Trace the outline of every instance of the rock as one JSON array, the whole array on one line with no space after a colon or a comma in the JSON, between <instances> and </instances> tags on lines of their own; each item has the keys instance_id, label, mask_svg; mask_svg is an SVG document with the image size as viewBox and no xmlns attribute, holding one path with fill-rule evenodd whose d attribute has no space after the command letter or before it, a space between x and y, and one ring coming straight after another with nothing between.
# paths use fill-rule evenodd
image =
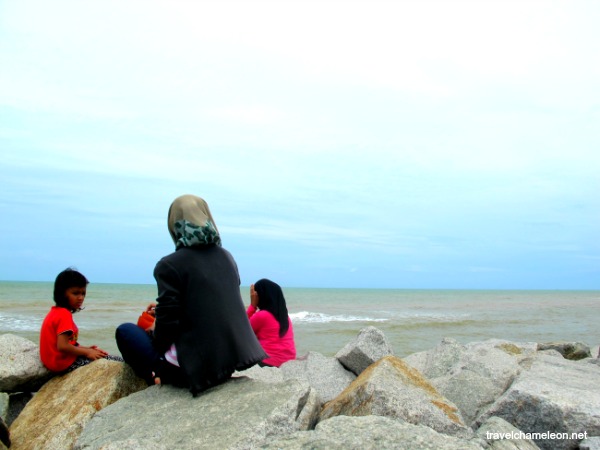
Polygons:
<instances>
[{"instance_id":1,"label":"rock","mask_svg":"<svg viewBox=\"0 0 600 450\"><path fill-rule=\"evenodd\" d=\"M11 438L14 448L22 449L51 448L61 449L72 447L85 425L98 411L122 397L147 387L146 383L135 375L129 366L119 362L102 359L62 376L58 376L46 383L28 403L10 427Z\"/></svg>"},{"instance_id":2,"label":"rock","mask_svg":"<svg viewBox=\"0 0 600 450\"><path fill-rule=\"evenodd\" d=\"M414 424L426 425L439 432L469 439L473 434L472 430L466 427L456 406L443 397L417 370L409 366L399 358L392 356L387 356L370 366L343 392L336 398L325 405L320 416L320 421L339 415L359 416L376 415L399 419Z\"/></svg>"},{"instance_id":3,"label":"rock","mask_svg":"<svg viewBox=\"0 0 600 450\"><path fill-rule=\"evenodd\" d=\"M488 444L490 450L539 450L539 447L530 439L520 438L524 433L500 417L491 417L476 431L476 435L485 440Z\"/></svg>"},{"instance_id":4,"label":"rock","mask_svg":"<svg viewBox=\"0 0 600 450\"><path fill-rule=\"evenodd\" d=\"M561 358L563 358L563 355L561 353L554 349L543 349L538 352L541 354L543 354L550 357Z\"/></svg>"},{"instance_id":5,"label":"rock","mask_svg":"<svg viewBox=\"0 0 600 450\"><path fill-rule=\"evenodd\" d=\"M356 375L360 375L366 368L383 357L393 355L393 351L383 332L375 327L371 326L361 329L356 339L348 344L339 351L335 356L343 366L352 372Z\"/></svg>"},{"instance_id":6,"label":"rock","mask_svg":"<svg viewBox=\"0 0 600 450\"><path fill-rule=\"evenodd\" d=\"M533 354L533 350L529 351L524 350L518 345L510 342L494 340L463 345L452 339L444 339L440 344L431 350L406 357L404 361L421 372L441 394L456 405L459 409L467 425L471 425L483 410L495 401L507 388L521 370L519 360L527 354Z\"/></svg>"},{"instance_id":7,"label":"rock","mask_svg":"<svg viewBox=\"0 0 600 450\"><path fill-rule=\"evenodd\" d=\"M0 337L0 392L31 392L35 391L54 375L44 367L39 356L39 349L38 345L27 339L11 334L2 334Z\"/></svg>"},{"instance_id":8,"label":"rock","mask_svg":"<svg viewBox=\"0 0 600 450\"><path fill-rule=\"evenodd\" d=\"M582 433L587 432L588 436L600 435L600 392L593 387L600 385L600 371L596 366L539 354L521 362L524 369L504 394L477 419L477 423L482 423L492 416L500 417L526 433ZM575 448L579 439L572 438L562 439L533 439L541 449L554 449L558 450Z\"/></svg>"},{"instance_id":9,"label":"rock","mask_svg":"<svg viewBox=\"0 0 600 450\"><path fill-rule=\"evenodd\" d=\"M317 392L320 396L322 401L326 402L331 400L341 393L356 377L353 373L345 369L336 358L330 358L316 352L310 352L301 358L284 363L280 369L285 379L292 379L294 378L307 381Z\"/></svg>"},{"instance_id":10,"label":"rock","mask_svg":"<svg viewBox=\"0 0 600 450\"><path fill-rule=\"evenodd\" d=\"M229 449L256 448L277 437L312 428L317 417L320 405L316 395L307 383L293 380L278 384L261 382L245 377L236 377L195 397L191 396L187 390L168 386L154 386L123 399L98 412L87 425L76 444L75 449L123 448L138 449Z\"/></svg>"},{"instance_id":11,"label":"rock","mask_svg":"<svg viewBox=\"0 0 600 450\"><path fill-rule=\"evenodd\" d=\"M600 437L593 437L582 440L579 445L579 450L600 450Z\"/></svg>"},{"instance_id":12,"label":"rock","mask_svg":"<svg viewBox=\"0 0 600 450\"><path fill-rule=\"evenodd\" d=\"M248 369L243 371L236 371L231 377L242 377L242 376L250 378L254 380L262 381L268 383L280 383L284 381L284 377L280 369L275 367L260 367L259 365L255 365Z\"/></svg>"},{"instance_id":13,"label":"rock","mask_svg":"<svg viewBox=\"0 0 600 450\"><path fill-rule=\"evenodd\" d=\"M293 450L309 449L338 450L481 450L485 448L476 440L469 440L441 434L428 427L420 425L415 425L386 417L369 415L360 417L338 416L320 422L313 431L297 432L288 436L278 438L266 444L262 449Z\"/></svg>"},{"instance_id":14,"label":"rock","mask_svg":"<svg viewBox=\"0 0 600 450\"><path fill-rule=\"evenodd\" d=\"M341 365L337 359L323 356L322 354L315 352L309 352L309 353L295 360L289 361L285 363L279 368L254 366L248 370L235 372L233 377L245 376L255 380L271 383L279 383L291 379L296 379L305 381L313 388L320 397L322 402L326 402L334 398L348 386L356 377L353 373L348 371Z\"/></svg>"},{"instance_id":15,"label":"rock","mask_svg":"<svg viewBox=\"0 0 600 450\"><path fill-rule=\"evenodd\" d=\"M538 350L545 350L552 349L557 351L565 358L569 360L578 360L591 357L591 352L589 346L583 343L577 342L552 342L550 343L542 343L538 345Z\"/></svg>"}]
</instances>

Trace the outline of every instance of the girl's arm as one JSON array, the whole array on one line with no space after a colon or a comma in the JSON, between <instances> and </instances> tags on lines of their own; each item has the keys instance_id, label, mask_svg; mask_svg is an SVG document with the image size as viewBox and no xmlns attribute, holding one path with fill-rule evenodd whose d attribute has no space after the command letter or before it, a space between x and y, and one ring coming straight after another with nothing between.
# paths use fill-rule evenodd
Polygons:
<instances>
[{"instance_id":1,"label":"girl's arm","mask_svg":"<svg viewBox=\"0 0 600 450\"><path fill-rule=\"evenodd\" d=\"M249 305L246 311L247 315L249 319L253 317L254 314L258 311L256 307L253 305Z\"/></svg>"},{"instance_id":2,"label":"girl's arm","mask_svg":"<svg viewBox=\"0 0 600 450\"><path fill-rule=\"evenodd\" d=\"M266 325L265 319L267 319L267 316L263 313L259 314L252 314L252 315L249 319L251 327L253 330L255 334L259 333L262 328ZM249 311L252 307L252 304L248 309Z\"/></svg>"},{"instance_id":3,"label":"girl's arm","mask_svg":"<svg viewBox=\"0 0 600 450\"><path fill-rule=\"evenodd\" d=\"M94 346L90 347L76 346L70 343L70 333L63 333L58 335L57 340L57 348L60 352L65 353L72 355L85 357L91 360L96 360L104 357L108 355L107 352Z\"/></svg>"}]
</instances>

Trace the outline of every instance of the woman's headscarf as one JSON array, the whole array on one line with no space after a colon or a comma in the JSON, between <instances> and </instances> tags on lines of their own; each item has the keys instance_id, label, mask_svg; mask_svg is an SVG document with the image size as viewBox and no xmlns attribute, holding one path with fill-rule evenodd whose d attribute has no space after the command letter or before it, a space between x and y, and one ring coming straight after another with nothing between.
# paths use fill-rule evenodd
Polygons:
<instances>
[{"instance_id":1,"label":"woman's headscarf","mask_svg":"<svg viewBox=\"0 0 600 450\"><path fill-rule=\"evenodd\" d=\"M279 336L283 337L289 329L288 312L285 299L281 287L277 284L267 279L261 279L254 284L254 288L258 295L259 299L258 307L271 313L279 323L280 327Z\"/></svg>"},{"instance_id":2,"label":"woman's headscarf","mask_svg":"<svg viewBox=\"0 0 600 450\"><path fill-rule=\"evenodd\" d=\"M221 245L221 239L207 204L202 198L191 195L182 195L174 200L170 207L168 215L168 228L171 236L177 248L198 245L205 245L212 244Z\"/></svg>"}]
</instances>

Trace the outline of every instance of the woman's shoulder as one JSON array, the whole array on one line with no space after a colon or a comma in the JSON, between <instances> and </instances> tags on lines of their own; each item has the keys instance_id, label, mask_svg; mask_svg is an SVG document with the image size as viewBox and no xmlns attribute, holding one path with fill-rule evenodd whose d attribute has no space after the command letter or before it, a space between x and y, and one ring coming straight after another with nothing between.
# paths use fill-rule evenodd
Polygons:
<instances>
[{"instance_id":1,"label":"woman's shoulder","mask_svg":"<svg viewBox=\"0 0 600 450\"><path fill-rule=\"evenodd\" d=\"M234 265L236 265L234 258L228 250L216 245L210 245L208 246L201 246L183 247L161 258L156 264L156 268L164 268L165 266L169 266L175 269L187 266L192 262L202 264L212 264L211 261L226 259Z\"/></svg>"}]
</instances>

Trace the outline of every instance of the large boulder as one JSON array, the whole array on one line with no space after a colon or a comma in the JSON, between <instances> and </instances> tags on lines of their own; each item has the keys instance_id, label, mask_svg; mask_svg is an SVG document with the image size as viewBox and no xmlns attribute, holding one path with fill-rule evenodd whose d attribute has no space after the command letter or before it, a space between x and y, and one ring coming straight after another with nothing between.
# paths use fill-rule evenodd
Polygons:
<instances>
[{"instance_id":1,"label":"large boulder","mask_svg":"<svg viewBox=\"0 0 600 450\"><path fill-rule=\"evenodd\" d=\"M392 356L387 356L370 366L344 391L336 398L325 405L320 415L320 421L339 415L359 416L370 415L378 415L398 419L414 424L426 425L441 433L467 438L471 437L473 433L471 429L466 427L457 407L445 398L415 369L408 365L399 358Z\"/></svg>"},{"instance_id":2,"label":"large boulder","mask_svg":"<svg viewBox=\"0 0 600 450\"><path fill-rule=\"evenodd\" d=\"M519 363L523 356L533 354L533 348L530 344L524 348L515 343L493 340L463 345L452 339L445 338L438 346L430 350L414 354L404 358L405 362L419 370L439 392L455 404L459 409L467 425L472 425L481 412L502 395L521 370Z\"/></svg>"},{"instance_id":3,"label":"large boulder","mask_svg":"<svg viewBox=\"0 0 600 450\"><path fill-rule=\"evenodd\" d=\"M187 390L168 386L154 386L125 398L98 412L87 425L76 444L75 449L212 449L229 449L256 448L277 437L314 427L320 406L317 396L308 384L295 380L278 383L265 383L245 377L236 377L195 397L191 396Z\"/></svg>"},{"instance_id":4,"label":"large boulder","mask_svg":"<svg viewBox=\"0 0 600 450\"><path fill-rule=\"evenodd\" d=\"M329 450L482 450L484 442L476 439L472 440L463 439L439 433L428 427L420 425L415 425L386 417L369 415L360 417L338 416L320 422L313 431L297 432L288 436L277 438L265 445L262 449L293 450L316 449Z\"/></svg>"},{"instance_id":5,"label":"large boulder","mask_svg":"<svg viewBox=\"0 0 600 450\"><path fill-rule=\"evenodd\" d=\"M129 366L119 362L101 359L65 375L56 377L45 384L29 402L10 426L11 449L47 449L51 448L62 449L71 448L87 423L98 411L119 399L147 387L146 383L135 375Z\"/></svg>"},{"instance_id":6,"label":"large boulder","mask_svg":"<svg viewBox=\"0 0 600 450\"><path fill-rule=\"evenodd\" d=\"M520 363L524 369L504 394L477 419L477 423L482 423L492 416L500 417L526 433L539 433L539 439L533 438L540 448L558 450L576 448L580 438L571 437L573 433L585 433L589 436L600 436L600 392L593 387L600 385L600 370L594 365L554 357L540 353ZM567 437L563 439L555 439L543 433L566 433Z\"/></svg>"},{"instance_id":7,"label":"large boulder","mask_svg":"<svg viewBox=\"0 0 600 450\"><path fill-rule=\"evenodd\" d=\"M390 356L394 354L391 346L383 332L375 327L370 326L360 330L355 340L349 343L340 350L335 356L343 366L356 375L360 375L367 367L385 356Z\"/></svg>"},{"instance_id":8,"label":"large boulder","mask_svg":"<svg viewBox=\"0 0 600 450\"><path fill-rule=\"evenodd\" d=\"M280 369L285 379L298 379L307 381L317 392L320 396L322 401L326 402L331 400L341 393L356 377L353 373L345 369L336 358L326 357L319 353L315 352L310 352L301 358L284 363Z\"/></svg>"},{"instance_id":9,"label":"large boulder","mask_svg":"<svg viewBox=\"0 0 600 450\"><path fill-rule=\"evenodd\" d=\"M31 341L27 339L11 334L2 334L0 337L0 392L30 392L35 391L54 375L44 367L39 356L39 346Z\"/></svg>"}]
</instances>

